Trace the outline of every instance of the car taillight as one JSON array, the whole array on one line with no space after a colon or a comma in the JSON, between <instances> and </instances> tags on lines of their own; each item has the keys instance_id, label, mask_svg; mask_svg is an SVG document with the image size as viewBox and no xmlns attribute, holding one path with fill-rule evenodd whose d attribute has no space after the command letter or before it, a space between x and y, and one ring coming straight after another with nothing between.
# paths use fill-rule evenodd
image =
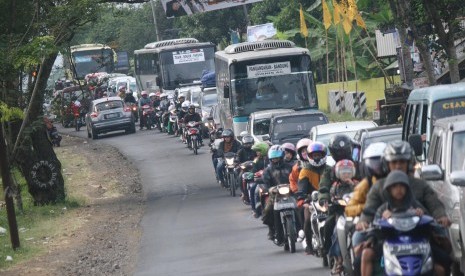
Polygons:
<instances>
[{"instance_id":1,"label":"car taillight","mask_svg":"<svg viewBox=\"0 0 465 276\"><path fill-rule=\"evenodd\" d=\"M97 112L93 112L89 115L93 118L97 118L98 114Z\"/></svg>"}]
</instances>

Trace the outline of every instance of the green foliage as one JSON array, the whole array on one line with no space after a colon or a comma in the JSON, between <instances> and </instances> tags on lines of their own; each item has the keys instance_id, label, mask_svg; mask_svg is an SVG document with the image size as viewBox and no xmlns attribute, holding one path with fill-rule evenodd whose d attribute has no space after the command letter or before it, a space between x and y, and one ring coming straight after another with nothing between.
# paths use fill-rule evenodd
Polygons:
<instances>
[{"instance_id":1,"label":"green foliage","mask_svg":"<svg viewBox=\"0 0 465 276\"><path fill-rule=\"evenodd\" d=\"M58 50L54 43L54 36L40 36L38 37L34 37L31 42L21 46L19 48L15 55L15 59L14 64L17 69L30 67L35 66L41 62L42 58L53 53L58 51Z\"/></svg>"},{"instance_id":2,"label":"green foliage","mask_svg":"<svg viewBox=\"0 0 465 276\"><path fill-rule=\"evenodd\" d=\"M18 119L22 119L24 116L24 114L22 110L18 108L14 107L10 107L5 103L1 101L0 102L0 122L5 122L12 121Z\"/></svg>"},{"instance_id":3,"label":"green foliage","mask_svg":"<svg viewBox=\"0 0 465 276\"><path fill-rule=\"evenodd\" d=\"M12 249L9 235L9 231L6 212L6 208L0 208L0 225L8 230L7 235L0 236L0 269L10 266L39 254L41 250L44 250L43 243L54 237L58 228L56 224L57 220L68 215L67 213L73 209L80 207L83 203L75 199L69 199L62 203L46 206L34 206L34 200L27 191L27 185L25 180L17 170L13 170L13 178L17 181L17 185L21 188L21 192L23 203L23 211L16 210L16 217L19 230L21 247L16 250ZM5 262L6 256L13 256L13 262Z\"/></svg>"}]
</instances>

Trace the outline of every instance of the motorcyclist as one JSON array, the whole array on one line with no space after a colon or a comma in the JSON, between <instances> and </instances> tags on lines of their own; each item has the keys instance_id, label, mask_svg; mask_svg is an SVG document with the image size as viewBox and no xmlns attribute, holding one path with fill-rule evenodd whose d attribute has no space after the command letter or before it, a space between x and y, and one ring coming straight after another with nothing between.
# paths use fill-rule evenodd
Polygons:
<instances>
[{"instance_id":1,"label":"motorcyclist","mask_svg":"<svg viewBox=\"0 0 465 276\"><path fill-rule=\"evenodd\" d=\"M222 135L223 141L219 145L216 154L217 158L215 163L217 179L222 186L225 187L224 172L224 166L225 166L223 158L225 153L230 152L237 153L241 147L241 144L235 139L234 132L230 129L224 129Z\"/></svg>"},{"instance_id":2,"label":"motorcyclist","mask_svg":"<svg viewBox=\"0 0 465 276\"><path fill-rule=\"evenodd\" d=\"M125 99L126 93L126 86L123 86L123 85L119 87L118 92L118 97L122 98L120 99Z\"/></svg>"},{"instance_id":3,"label":"motorcyclist","mask_svg":"<svg viewBox=\"0 0 465 276\"><path fill-rule=\"evenodd\" d=\"M307 138L302 138L304 139L299 140L296 145L297 157L297 161L294 165L291 173L289 177L290 187L290 189L293 194L297 193L298 189L298 184L299 174L301 170L305 163L308 163L307 148L309 144L313 141Z\"/></svg>"},{"instance_id":4,"label":"motorcyclist","mask_svg":"<svg viewBox=\"0 0 465 276\"><path fill-rule=\"evenodd\" d=\"M140 122L140 129L142 130L143 128L146 124L143 114L142 106L147 105L151 105L151 101L146 90L141 92L141 97L139 100L138 106Z\"/></svg>"},{"instance_id":5,"label":"motorcyclist","mask_svg":"<svg viewBox=\"0 0 465 276\"><path fill-rule=\"evenodd\" d=\"M386 147L386 143L382 142L376 142L369 145L364 151L361 164L365 177L355 188L353 194L346 207L345 210L346 217L355 217L360 216L362 212L367 199L367 195L371 187L375 184L377 180L385 177L387 173L383 169L382 162L381 162L384 150ZM360 275L360 265L362 249L360 245L366 238L366 232L355 231L352 236L352 246L354 254L354 260L352 260L355 275Z\"/></svg>"},{"instance_id":6,"label":"motorcyclist","mask_svg":"<svg viewBox=\"0 0 465 276\"><path fill-rule=\"evenodd\" d=\"M156 98L156 94L153 92L152 91L149 95L150 101L151 99L152 107L153 105L153 104Z\"/></svg>"},{"instance_id":7,"label":"motorcyclist","mask_svg":"<svg viewBox=\"0 0 465 276\"><path fill-rule=\"evenodd\" d=\"M160 96L161 93L160 92L156 92L154 95L154 98L152 102L154 108L160 107L159 106L161 101Z\"/></svg>"},{"instance_id":8,"label":"motorcyclist","mask_svg":"<svg viewBox=\"0 0 465 276\"><path fill-rule=\"evenodd\" d=\"M348 195L353 192L354 188L358 183L358 180L354 178L356 171L355 164L350 160L345 159L338 161L335 165L335 173L337 181L333 183L330 192L331 201L333 204L329 206L331 213L335 213L337 217L343 215L345 207L337 204L338 200L345 200L344 196ZM340 249L337 235L332 235L332 245L329 251L329 256L334 258L334 264L332 270L332 275L339 274L343 272L342 259L341 249Z\"/></svg>"},{"instance_id":9,"label":"motorcyclist","mask_svg":"<svg viewBox=\"0 0 465 276\"><path fill-rule=\"evenodd\" d=\"M184 94L180 93L179 92L178 99L178 100L175 106L177 111L180 111L185 100L185 98Z\"/></svg>"},{"instance_id":10,"label":"motorcyclist","mask_svg":"<svg viewBox=\"0 0 465 276\"><path fill-rule=\"evenodd\" d=\"M136 100L134 96L133 97L133 93L129 90L128 89L125 93L124 102L127 104L136 104Z\"/></svg>"},{"instance_id":11,"label":"motorcyclist","mask_svg":"<svg viewBox=\"0 0 465 276\"><path fill-rule=\"evenodd\" d=\"M256 155L255 151L251 150L254 143L254 138L250 135L246 135L242 137L242 146L240 150L238 152L236 156L236 163L241 164L247 161L252 161L255 159ZM242 185L240 185L242 193L241 198L244 202L244 203L248 204L249 200L248 193L246 189L247 188ZM242 176L243 172L242 172L239 167L237 173L238 178L236 178L242 181Z\"/></svg>"},{"instance_id":12,"label":"motorcyclist","mask_svg":"<svg viewBox=\"0 0 465 276\"><path fill-rule=\"evenodd\" d=\"M170 101L168 99L168 95L165 93L161 93L160 96L160 104L159 106L161 110L166 111L167 111L170 104Z\"/></svg>"},{"instance_id":13,"label":"motorcyclist","mask_svg":"<svg viewBox=\"0 0 465 276\"><path fill-rule=\"evenodd\" d=\"M190 104L188 108L188 112L187 113L184 117L183 120L185 124L186 124L193 121L196 122L200 122L202 121L201 117L199 113L195 112L195 106L194 104ZM199 134L199 141L202 146L203 144L202 135ZM202 126L200 124L199 128L200 130ZM190 146L189 140L188 142L188 146Z\"/></svg>"},{"instance_id":14,"label":"motorcyclist","mask_svg":"<svg viewBox=\"0 0 465 276\"><path fill-rule=\"evenodd\" d=\"M324 172L330 168L326 163L327 148L323 143L315 141L315 142L310 143L306 149L306 155L308 162L303 163L302 169L299 174L297 197L298 214L303 217L303 233L299 231L299 238L306 237L307 239L305 250L306 254L313 254L313 249L311 239L312 235L311 218L311 213L309 207L312 192L319 189L319 183Z\"/></svg>"},{"instance_id":15,"label":"motorcyclist","mask_svg":"<svg viewBox=\"0 0 465 276\"><path fill-rule=\"evenodd\" d=\"M287 163L289 163L293 166L296 162L297 161L296 152L296 148L294 144L287 142L288 143L283 143L281 146L284 151L284 157L283 161Z\"/></svg>"},{"instance_id":16,"label":"motorcyclist","mask_svg":"<svg viewBox=\"0 0 465 276\"><path fill-rule=\"evenodd\" d=\"M387 144L386 148L384 149L382 161L384 169L388 172L399 170L409 175L409 185L414 197L421 205L425 207L425 213L431 215L442 227L435 230L438 235L444 234L444 227L449 227L451 223L446 214L444 206L433 189L424 180L415 178L412 175L414 170L415 160L413 151L409 143L402 141L394 141ZM359 231L367 229L369 224L373 221L375 215L378 209L383 203L387 201L383 192L386 180L386 178L378 180L371 188L368 193L366 202L359 222L357 223L356 228ZM439 264L446 270L450 265L450 260L448 254L442 249L435 246L432 252L435 263ZM372 245L365 242L362 246L365 248ZM362 252L362 259L367 257L364 257Z\"/></svg>"},{"instance_id":17,"label":"motorcyclist","mask_svg":"<svg viewBox=\"0 0 465 276\"><path fill-rule=\"evenodd\" d=\"M289 181L289 176L292 170L292 165L288 163L284 162L284 151L280 145L273 145L268 151L268 158L270 161L270 165L265 170L263 174L263 181L268 188L274 187L280 184L287 184ZM269 197L263 212L262 220L269 228L268 238L273 240L279 246L283 245L284 239L283 241L284 236L281 224L281 220L279 216L279 212L275 212L273 207L276 194L270 192L270 197Z\"/></svg>"},{"instance_id":18,"label":"motorcyclist","mask_svg":"<svg viewBox=\"0 0 465 276\"><path fill-rule=\"evenodd\" d=\"M269 145L265 142L259 142L252 145L252 150L256 152L256 157L254 160L254 166L252 172L257 175L267 167L269 163L269 160L267 154L269 149ZM259 191L257 187L261 179L255 182L253 186L250 188L251 194L250 202L254 217L257 218L261 216L261 210L257 210L256 203L259 197Z\"/></svg>"},{"instance_id":19,"label":"motorcyclist","mask_svg":"<svg viewBox=\"0 0 465 276\"><path fill-rule=\"evenodd\" d=\"M330 153L332 157L336 163L339 161L346 159L352 161L353 143L350 137L345 134L335 134L330 140L328 148ZM337 180L334 168L329 168L324 171L319 184L319 192L318 196L320 201L325 200L329 201L330 197L329 192L332 184ZM324 232L324 253L328 252L331 245L331 239L335 225L336 221L336 216L329 209L329 213L325 223ZM359 175L357 171L355 179L359 179Z\"/></svg>"}]
</instances>

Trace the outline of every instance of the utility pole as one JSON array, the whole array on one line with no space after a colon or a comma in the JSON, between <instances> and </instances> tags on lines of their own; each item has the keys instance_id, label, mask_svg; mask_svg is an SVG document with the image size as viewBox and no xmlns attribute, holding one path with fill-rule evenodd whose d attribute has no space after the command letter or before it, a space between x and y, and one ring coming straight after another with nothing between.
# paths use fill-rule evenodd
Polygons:
<instances>
[{"instance_id":1,"label":"utility pole","mask_svg":"<svg viewBox=\"0 0 465 276\"><path fill-rule=\"evenodd\" d=\"M155 31L155 33L157 41L160 41L159 33L157 24L155 8L155 0L150 0L151 4L152 11L154 23Z\"/></svg>"},{"instance_id":2,"label":"utility pole","mask_svg":"<svg viewBox=\"0 0 465 276\"><path fill-rule=\"evenodd\" d=\"M10 168L8 157L8 152L7 147L5 141L4 132L4 128L0 125L0 167L2 179L5 198L6 208L10 235L10 239L12 244L12 248L15 250L20 247L20 243L16 218L13 198L12 183Z\"/></svg>"}]
</instances>

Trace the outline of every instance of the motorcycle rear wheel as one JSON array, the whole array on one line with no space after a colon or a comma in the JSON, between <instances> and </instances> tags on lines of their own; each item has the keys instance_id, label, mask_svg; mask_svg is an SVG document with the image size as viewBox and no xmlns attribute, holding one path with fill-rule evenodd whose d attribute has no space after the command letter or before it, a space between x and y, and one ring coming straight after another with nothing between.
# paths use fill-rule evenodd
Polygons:
<instances>
[{"instance_id":1,"label":"motorcycle rear wheel","mask_svg":"<svg viewBox=\"0 0 465 276\"><path fill-rule=\"evenodd\" d=\"M230 193L232 197L235 197L236 195L236 178L234 173L230 173L230 178L229 176L230 185L229 183L230 189Z\"/></svg>"},{"instance_id":2,"label":"motorcycle rear wheel","mask_svg":"<svg viewBox=\"0 0 465 276\"><path fill-rule=\"evenodd\" d=\"M191 137L192 145L192 147L195 155L199 154L198 153L198 144L196 139L192 139Z\"/></svg>"}]
</instances>

